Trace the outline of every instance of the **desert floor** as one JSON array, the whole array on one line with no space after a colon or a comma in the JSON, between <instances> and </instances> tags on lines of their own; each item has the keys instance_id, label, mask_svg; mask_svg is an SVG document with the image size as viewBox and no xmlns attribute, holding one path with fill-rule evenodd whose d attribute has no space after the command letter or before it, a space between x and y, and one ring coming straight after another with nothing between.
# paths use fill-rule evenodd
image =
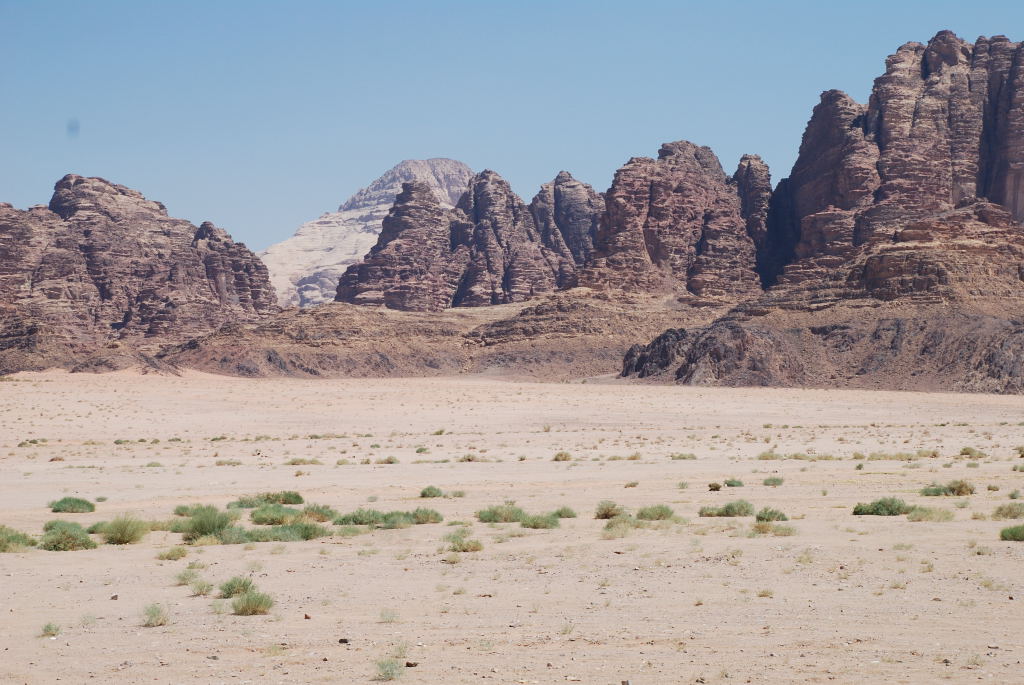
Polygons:
<instances>
[{"instance_id":1,"label":"desert floor","mask_svg":"<svg viewBox=\"0 0 1024 685\"><path fill-rule=\"evenodd\" d=\"M392 655L415 664L399 676L404 683L655 683L1024 681L1024 543L1000 542L999 530L1015 521L992 520L991 513L1024 483L1015 446L1024 444L1024 398L974 395L767 389L718 389L601 383L540 384L485 378L317 381L46 373L21 375L0 384L0 523L39 536L44 523L56 517L89 525L127 511L151 520L170 520L174 506L199 502L222 506L242 495L287 489L339 510L436 508L445 522L298 542L192 546L180 561L160 561L156 555L181 542L181 534L151 531L140 543L73 552L19 551L0 555L0 683L96 682L363 683L378 676L377 662ZM193 562L215 586L234 575L247 575L277 602L267 616L235 616L228 603L175 584L175 576ZM533 514L568 505L579 514L552 530L476 522L475 512L508 499ZM612 500L632 510L666 503L679 518L609 535L593 513L600 500ZM788 513L781 535L752 533L754 518L699 518L699 508L741 499ZM854 504L892 495L953 514L945 523L851 514ZM105 499L89 514L52 514L46 503L67 495ZM464 522L484 549L455 555L445 549L454 522ZM923 485L968 479L977 493L962 497L922 497ZM171 620L163 627L142 628L143 607L164 604ZM465 496L421 499L418 493L428 484ZM744 483L712 493L707 485L730 477ZM48 621L61 626L55 638L40 636ZM758 459L764 451L801 458ZM773 475L785 479L777 488L762 483ZM961 456L967 446L985 456Z\"/></svg>"}]
</instances>

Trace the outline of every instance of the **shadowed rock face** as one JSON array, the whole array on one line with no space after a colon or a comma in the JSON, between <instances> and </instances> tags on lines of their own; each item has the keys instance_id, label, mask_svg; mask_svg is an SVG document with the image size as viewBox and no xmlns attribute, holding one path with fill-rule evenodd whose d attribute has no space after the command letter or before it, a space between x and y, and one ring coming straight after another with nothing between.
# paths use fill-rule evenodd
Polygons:
<instances>
[{"instance_id":1,"label":"shadowed rock face","mask_svg":"<svg viewBox=\"0 0 1024 685\"><path fill-rule=\"evenodd\" d=\"M250 321L276 309L266 268L251 251L208 222L197 228L189 222L168 217L163 204L146 200L139 192L101 179L67 175L57 183L49 208L35 207L23 212L0 204L0 372L53 365L64 366L102 346L119 341L188 339L229 321Z\"/></svg>"},{"instance_id":2,"label":"shadowed rock face","mask_svg":"<svg viewBox=\"0 0 1024 685\"><path fill-rule=\"evenodd\" d=\"M530 204L530 212L545 245L557 253L570 259L578 266L582 266L593 251L594 239L600 217L604 210L603 197L590 186L575 179L567 172L561 171L552 182L544 184Z\"/></svg>"},{"instance_id":3,"label":"shadowed rock face","mask_svg":"<svg viewBox=\"0 0 1024 685\"><path fill-rule=\"evenodd\" d=\"M424 183L406 183L384 222L379 240L363 261L348 268L339 283L337 301L361 304L382 304L395 310L434 311L449 307L491 305L522 301L573 282L576 266L561 243L563 254L549 248L536 228L529 210L499 175L492 171L484 171L474 177L454 210L443 208Z\"/></svg>"},{"instance_id":4,"label":"shadowed rock face","mask_svg":"<svg viewBox=\"0 0 1024 685\"><path fill-rule=\"evenodd\" d=\"M617 172L611 187L605 195L606 208L594 241L594 251L580 279L582 285L657 292L685 291L703 297L738 299L760 291L755 265L755 248L742 212L740 197L734 184L724 173L714 153L708 148L683 141L662 145L658 159L633 158Z\"/></svg>"},{"instance_id":5,"label":"shadowed rock face","mask_svg":"<svg viewBox=\"0 0 1024 685\"><path fill-rule=\"evenodd\" d=\"M742 163L736 177L764 284L778 283L759 297L740 303L731 313L705 328L668 331L647 345L635 346L624 360L623 374L672 378L680 382L700 384L826 385L1017 392L1024 390L1024 331L1015 317L1024 304L1024 205L1021 177L1024 172L1024 49L1002 37L982 38L972 45L944 30L927 44L909 43L890 56L866 106L837 91L825 92L810 118L792 174L774 189L763 223L762 185L754 168Z\"/></svg>"}]
</instances>

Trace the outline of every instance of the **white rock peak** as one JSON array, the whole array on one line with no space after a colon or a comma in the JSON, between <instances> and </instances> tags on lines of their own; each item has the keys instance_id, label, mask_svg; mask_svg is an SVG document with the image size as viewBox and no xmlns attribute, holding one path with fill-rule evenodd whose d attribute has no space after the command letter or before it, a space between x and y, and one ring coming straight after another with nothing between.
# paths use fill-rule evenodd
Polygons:
<instances>
[{"instance_id":1,"label":"white rock peak","mask_svg":"<svg viewBox=\"0 0 1024 685\"><path fill-rule=\"evenodd\" d=\"M461 162L443 157L424 160L405 160L353 195L334 212L330 212L300 226L293 237L271 246L259 256L266 263L281 306L311 306L333 301L340 276L350 264L360 261L376 242L382 222L401 190L403 183L416 180L428 183L444 206L453 207L466 189L474 172Z\"/></svg>"}]
</instances>

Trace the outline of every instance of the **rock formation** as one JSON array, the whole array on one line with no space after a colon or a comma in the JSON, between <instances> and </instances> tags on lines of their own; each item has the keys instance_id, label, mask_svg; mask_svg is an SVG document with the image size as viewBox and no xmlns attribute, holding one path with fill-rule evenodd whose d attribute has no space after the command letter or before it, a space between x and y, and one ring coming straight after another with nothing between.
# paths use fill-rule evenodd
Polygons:
<instances>
[{"instance_id":1,"label":"rock formation","mask_svg":"<svg viewBox=\"0 0 1024 685\"><path fill-rule=\"evenodd\" d=\"M562 171L550 182L542 185L540 190L531 203L529 209L544 244L557 253L571 258L577 267L582 266L593 251L593 243L600 217L604 210L603 197L590 186L575 179L568 172Z\"/></svg>"},{"instance_id":2,"label":"rock formation","mask_svg":"<svg viewBox=\"0 0 1024 685\"><path fill-rule=\"evenodd\" d=\"M886 74L876 80L868 105L860 105L840 91L825 92L810 118L793 172L773 192L767 214L764 282L777 284L708 327L671 331L628 352L622 372L627 375L671 377L681 382L706 384L829 385L1024 392L1024 329L1016 317L1024 302L1024 185L1024 48L1000 36L970 44L943 30L926 45L908 42L887 60Z\"/></svg>"},{"instance_id":3,"label":"rock formation","mask_svg":"<svg viewBox=\"0 0 1024 685\"><path fill-rule=\"evenodd\" d=\"M402 188L403 183L414 181L425 183L443 207L452 208L462 195L473 172L463 163L451 159L436 158L424 160L405 160L345 201L337 210L300 226L293 237L272 246L260 255L267 266L282 306L311 306L334 300L339 277L348 266L361 260L376 242L384 219Z\"/></svg>"},{"instance_id":4,"label":"rock formation","mask_svg":"<svg viewBox=\"0 0 1024 685\"><path fill-rule=\"evenodd\" d=\"M57 183L49 207L36 206L25 212L0 204L0 373L52 365L65 366L103 347L141 340L180 340L209 331L229 321L252 321L277 308L265 266L243 244L233 242L227 233L207 222L198 228L184 220L169 218L163 204L147 200L138 192L102 179L68 175Z\"/></svg>"},{"instance_id":5,"label":"rock formation","mask_svg":"<svg viewBox=\"0 0 1024 685\"><path fill-rule=\"evenodd\" d=\"M385 220L378 241L362 262L350 266L339 281L336 300L360 304L382 304L395 310L434 311L450 307L491 305L522 301L573 282L576 268L570 254L558 252L546 245L526 206L497 173L487 170L473 177L455 209L445 209L424 183L407 183Z\"/></svg>"},{"instance_id":6,"label":"rock formation","mask_svg":"<svg viewBox=\"0 0 1024 685\"><path fill-rule=\"evenodd\" d=\"M663 145L657 159L633 158L618 170L605 197L606 208L594 241L594 251L579 280L582 285L654 292L684 291L705 298L741 299L760 291L757 273L754 242L749 234L736 185L724 173L717 158L709 148L682 141Z\"/></svg>"}]
</instances>

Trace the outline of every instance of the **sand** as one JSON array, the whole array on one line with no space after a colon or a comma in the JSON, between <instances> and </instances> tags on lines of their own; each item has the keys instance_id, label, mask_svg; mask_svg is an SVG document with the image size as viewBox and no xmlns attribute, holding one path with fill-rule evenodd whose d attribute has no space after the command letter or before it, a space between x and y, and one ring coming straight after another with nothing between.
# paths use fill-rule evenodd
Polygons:
<instances>
[{"instance_id":1,"label":"sand","mask_svg":"<svg viewBox=\"0 0 1024 685\"><path fill-rule=\"evenodd\" d=\"M222 506L241 495L286 488L339 510L436 508L446 522L300 542L190 547L181 561L159 561L157 554L182 541L179 533L151 532L138 544L71 552L25 551L0 555L0 683L96 682L371 683L380 659L400 653L404 683L557 683L906 682L1024 682L1024 543L1000 542L999 530L1015 522L991 520L993 510L1024 484L1015 447L1024 443L1024 398L996 396L845 391L689 388L608 383L540 384L474 377L369 381L245 380L195 374L183 376L44 373L0 383L0 523L37 535L45 522L58 517L89 524L127 512L149 519L169 519L175 505L199 502ZM176 574L198 560L201 576L217 584L234 575L247 575L277 602L268 616L232 616L230 606L175 584ZM606 498L631 509L666 503L678 518L606 540L594 506ZM533 514L568 505L580 515L549 531L475 522L475 511L509 499ZM751 535L753 518L701 518L698 509L739 499L785 511L792 536ZM852 516L853 505L890 495L952 512L952 522L911 522L905 517ZM484 549L451 557L442 538L465 521ZM67 495L106 499L90 514L51 514L46 503ZM978 489L967 497L921 497L921 486L963 478ZM171 620L163 627L141 627L143 606L163 603ZM909 460L852 458L855 453L912 453L937 449L939 456ZM420 499L427 484L465 496ZM707 484L729 478L745 484L711 493ZM39 636L48 621L61 626L55 639ZM806 459L757 459L767 450ZM983 451L984 457L959 456L965 446ZM317 459L323 464L287 465L291 459ZM785 479L777 488L761 484L772 475ZM361 463L394 456L397 464ZM570 461L551 460L561 450Z\"/></svg>"}]
</instances>

